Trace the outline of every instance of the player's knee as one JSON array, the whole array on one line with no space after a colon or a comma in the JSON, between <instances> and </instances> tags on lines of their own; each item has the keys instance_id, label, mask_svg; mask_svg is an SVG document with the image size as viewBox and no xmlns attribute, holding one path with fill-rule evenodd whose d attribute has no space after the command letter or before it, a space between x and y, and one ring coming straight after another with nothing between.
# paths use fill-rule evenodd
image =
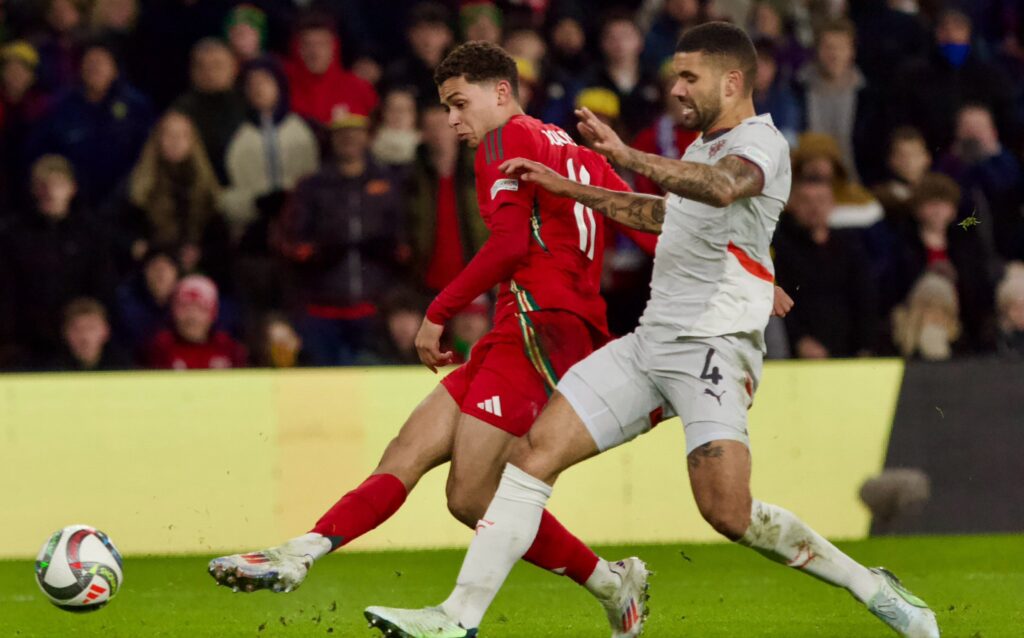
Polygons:
<instances>
[{"instance_id":1,"label":"player's knee","mask_svg":"<svg viewBox=\"0 0 1024 638\"><path fill-rule=\"evenodd\" d=\"M468 490L454 489L447 493L447 507L452 516L472 529L484 514L486 510L487 503L476 494Z\"/></svg>"},{"instance_id":2,"label":"player's knee","mask_svg":"<svg viewBox=\"0 0 1024 638\"><path fill-rule=\"evenodd\" d=\"M732 541L738 541L746 532L750 524L750 512L749 508L744 511L742 508L726 506L713 506L705 508L700 508L704 518L718 533Z\"/></svg>"}]
</instances>

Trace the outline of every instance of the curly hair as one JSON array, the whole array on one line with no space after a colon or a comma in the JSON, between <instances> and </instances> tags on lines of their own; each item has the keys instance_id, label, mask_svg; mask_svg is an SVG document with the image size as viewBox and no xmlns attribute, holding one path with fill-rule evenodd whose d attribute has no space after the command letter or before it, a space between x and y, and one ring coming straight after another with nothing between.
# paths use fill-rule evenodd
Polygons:
<instances>
[{"instance_id":1,"label":"curly hair","mask_svg":"<svg viewBox=\"0 0 1024 638\"><path fill-rule=\"evenodd\" d=\"M436 69L434 75L434 83L439 86L450 78L464 77L469 84L505 80L510 83L514 97L519 98L518 73L515 61L506 51L496 45L482 41L471 41L458 46L450 52Z\"/></svg>"}]
</instances>

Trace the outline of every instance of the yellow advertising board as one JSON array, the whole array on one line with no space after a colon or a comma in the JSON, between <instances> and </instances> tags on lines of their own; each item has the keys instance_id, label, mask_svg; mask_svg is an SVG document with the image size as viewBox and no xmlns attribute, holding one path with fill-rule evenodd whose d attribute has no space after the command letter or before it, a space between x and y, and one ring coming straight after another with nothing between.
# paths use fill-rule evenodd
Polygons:
<instances>
[{"instance_id":1,"label":"yellow advertising board","mask_svg":"<svg viewBox=\"0 0 1024 638\"><path fill-rule=\"evenodd\" d=\"M152 372L57 375L12 375L0 377L0 483L3 487L0 557L33 556L52 530L74 523L88 523L106 531L126 554L208 553L264 547L308 530L323 511L373 470L380 453L415 405L432 389L438 378L421 368L268 371ZM870 518L855 496L862 481L881 470L902 374L899 361L867 361L769 364L751 416L755 496L795 511L826 536L857 539L867 533ZM556 488L550 509L584 540L594 543L704 541L717 538L694 508L687 481L682 428L674 419L631 444L567 471ZM426 476L397 515L374 532L352 544L352 550L465 546L471 533L451 518L444 504L445 466Z\"/></svg>"}]
</instances>

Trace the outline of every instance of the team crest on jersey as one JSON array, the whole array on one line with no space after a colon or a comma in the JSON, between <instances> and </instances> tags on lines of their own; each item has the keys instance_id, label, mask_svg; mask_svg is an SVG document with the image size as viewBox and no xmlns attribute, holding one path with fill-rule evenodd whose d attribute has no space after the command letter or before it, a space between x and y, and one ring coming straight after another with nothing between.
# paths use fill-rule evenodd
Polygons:
<instances>
[{"instance_id":1,"label":"team crest on jersey","mask_svg":"<svg viewBox=\"0 0 1024 638\"><path fill-rule=\"evenodd\" d=\"M505 190L512 191L518 191L519 187L519 183L517 179L499 179L494 182L490 190L490 195L492 200L494 199L498 192Z\"/></svg>"},{"instance_id":2,"label":"team crest on jersey","mask_svg":"<svg viewBox=\"0 0 1024 638\"><path fill-rule=\"evenodd\" d=\"M716 154L720 152L725 146L726 140L722 139L712 144L709 150L709 158L714 158Z\"/></svg>"}]
</instances>

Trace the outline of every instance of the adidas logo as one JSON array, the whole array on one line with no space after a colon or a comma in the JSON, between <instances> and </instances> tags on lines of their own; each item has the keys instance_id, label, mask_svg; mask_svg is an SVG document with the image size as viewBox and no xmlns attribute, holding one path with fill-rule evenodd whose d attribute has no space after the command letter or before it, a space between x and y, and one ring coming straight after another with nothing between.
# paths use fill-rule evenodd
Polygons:
<instances>
[{"instance_id":1,"label":"adidas logo","mask_svg":"<svg viewBox=\"0 0 1024 638\"><path fill-rule=\"evenodd\" d=\"M477 404L477 407L488 413L501 417L502 413L500 397L496 395L495 396Z\"/></svg>"}]
</instances>

